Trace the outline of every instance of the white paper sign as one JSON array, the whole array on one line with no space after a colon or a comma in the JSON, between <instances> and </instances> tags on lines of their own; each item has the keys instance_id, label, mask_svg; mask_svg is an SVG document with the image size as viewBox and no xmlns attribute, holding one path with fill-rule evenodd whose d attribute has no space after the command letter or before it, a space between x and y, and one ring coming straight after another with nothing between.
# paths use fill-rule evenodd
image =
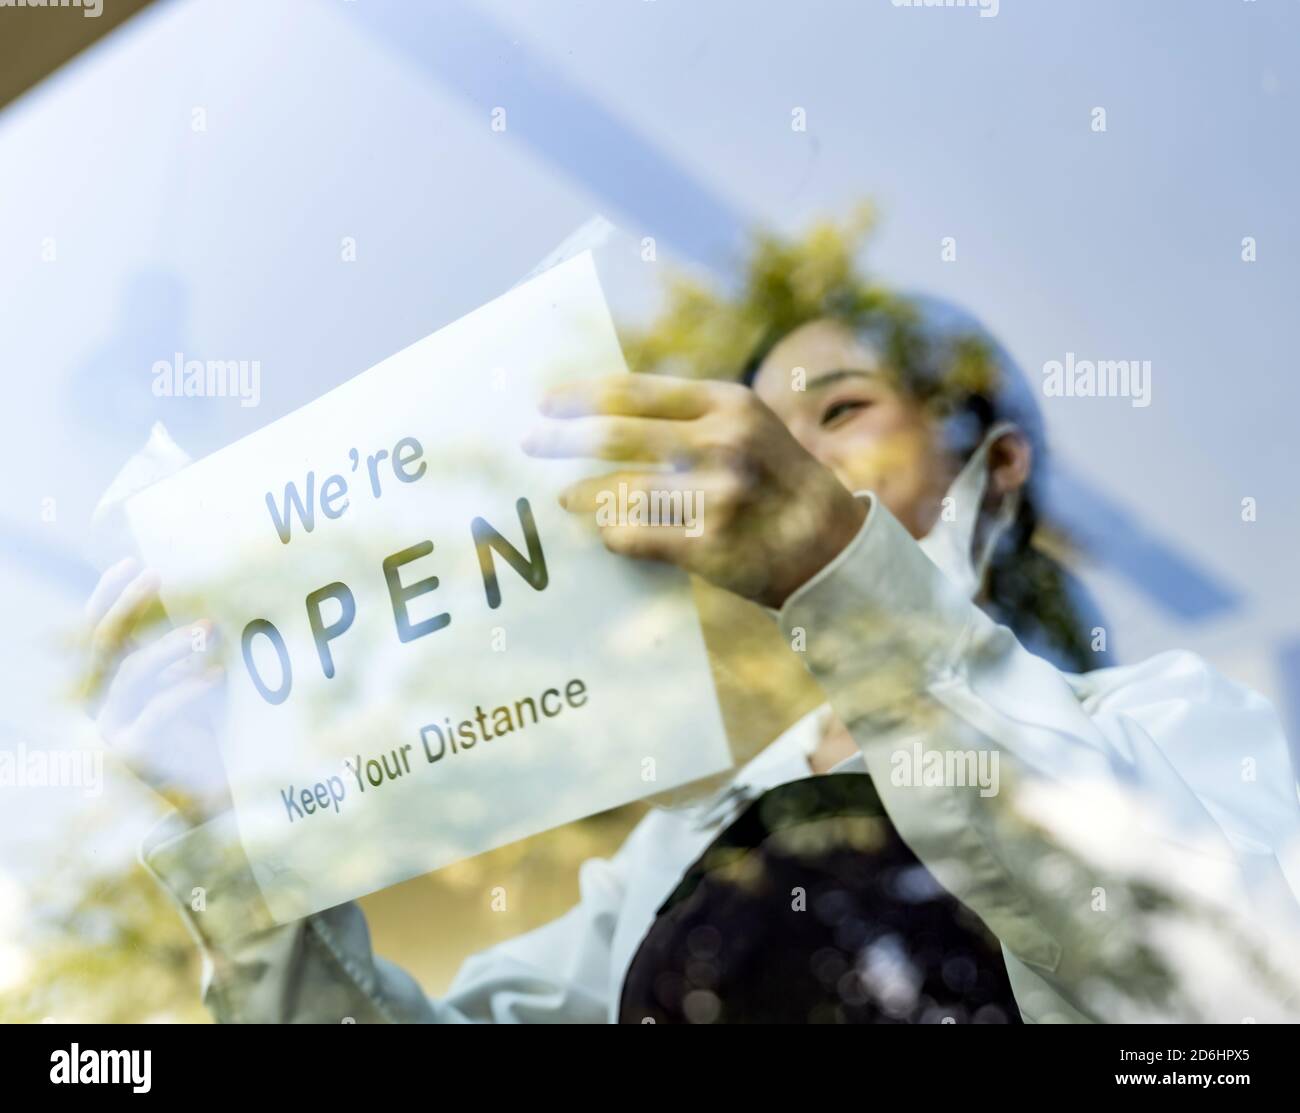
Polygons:
<instances>
[{"instance_id":1,"label":"white paper sign","mask_svg":"<svg viewBox=\"0 0 1300 1113\"><path fill-rule=\"evenodd\" d=\"M617 372L625 367L590 252L556 267L370 369L319 399L133 497L125 509L143 556L162 575L164 603L176 621L211 616L227 641L229 716L222 745L243 845L274 917L286 922L490 848L721 771L731 763L687 578L675 570L614 557L556 502L563 485L611 467L595 462L532 460L519 448L545 386L558 381Z\"/></svg>"}]
</instances>

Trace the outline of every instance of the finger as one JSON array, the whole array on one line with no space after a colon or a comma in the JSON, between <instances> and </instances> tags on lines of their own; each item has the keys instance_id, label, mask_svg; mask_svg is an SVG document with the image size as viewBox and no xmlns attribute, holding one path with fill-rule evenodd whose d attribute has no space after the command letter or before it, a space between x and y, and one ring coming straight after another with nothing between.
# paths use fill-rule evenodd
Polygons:
<instances>
[{"instance_id":1,"label":"finger","mask_svg":"<svg viewBox=\"0 0 1300 1113\"><path fill-rule=\"evenodd\" d=\"M683 464L692 454L689 426L684 422L636 417L605 417L601 416L548 422L532 430L525 439L523 447L528 455L541 458L593 458L629 462Z\"/></svg>"},{"instance_id":2,"label":"finger","mask_svg":"<svg viewBox=\"0 0 1300 1113\"><path fill-rule=\"evenodd\" d=\"M211 623L201 622L189 627L182 627L170 631L152 643L137 650L126 657L113 680L106 713L114 722L106 724L110 727L123 720L129 721L160 685L176 683L188 679L190 674L207 666L211 659L205 650L194 650L194 630L202 626L206 634L211 628Z\"/></svg>"},{"instance_id":3,"label":"finger","mask_svg":"<svg viewBox=\"0 0 1300 1113\"><path fill-rule=\"evenodd\" d=\"M131 557L126 557L113 565L102 574L85 606L84 613L87 628L93 628L101 620L115 599L140 570L139 562Z\"/></svg>"},{"instance_id":4,"label":"finger","mask_svg":"<svg viewBox=\"0 0 1300 1113\"><path fill-rule=\"evenodd\" d=\"M149 700L135 722L133 730L147 733L167 724L181 711L187 708L196 700L207 695L225 679L225 670L218 666L213 666L202 673L160 692L153 698Z\"/></svg>"},{"instance_id":5,"label":"finger","mask_svg":"<svg viewBox=\"0 0 1300 1113\"><path fill-rule=\"evenodd\" d=\"M600 533L602 542L609 551L626 557L663 562L686 566L687 546L697 545L697 535L680 526L615 525L601 528Z\"/></svg>"},{"instance_id":6,"label":"finger","mask_svg":"<svg viewBox=\"0 0 1300 1113\"><path fill-rule=\"evenodd\" d=\"M618 374L562 384L551 389L542 400L541 409L546 416L564 419L593 415L644 417L674 420L690 420L701 416L712 408L712 394L708 383L663 376L639 374Z\"/></svg>"},{"instance_id":7,"label":"finger","mask_svg":"<svg viewBox=\"0 0 1300 1113\"><path fill-rule=\"evenodd\" d=\"M572 513L584 514L612 507L628 506L633 499L643 496L647 506L681 515L677 521L692 517L701 510L710 494L720 495L727 478L708 471L690 469L677 472L618 471L577 481L564 489L559 496L561 506Z\"/></svg>"},{"instance_id":8,"label":"finger","mask_svg":"<svg viewBox=\"0 0 1300 1113\"><path fill-rule=\"evenodd\" d=\"M147 569L138 573L117 596L94 628L91 637L91 668L94 675L108 670L132 631L150 612L153 607L160 607L158 600L159 577L151 570Z\"/></svg>"},{"instance_id":9,"label":"finger","mask_svg":"<svg viewBox=\"0 0 1300 1113\"><path fill-rule=\"evenodd\" d=\"M131 764L142 766L159 766L158 752L163 745L168 730L182 714L188 711L198 702L209 697L225 676L222 670L215 668L166 690L149 700L126 734L119 749Z\"/></svg>"}]
</instances>

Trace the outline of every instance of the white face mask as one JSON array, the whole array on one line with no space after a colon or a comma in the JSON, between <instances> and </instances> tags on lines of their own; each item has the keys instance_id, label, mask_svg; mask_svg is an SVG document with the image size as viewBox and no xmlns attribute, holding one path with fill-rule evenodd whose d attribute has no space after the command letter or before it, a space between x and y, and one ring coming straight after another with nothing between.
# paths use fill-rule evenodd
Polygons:
<instances>
[{"instance_id":1,"label":"white face mask","mask_svg":"<svg viewBox=\"0 0 1300 1113\"><path fill-rule=\"evenodd\" d=\"M923 551L969 598L974 599L981 586L997 542L1014 520L1019 506L1019 491L1009 492L988 526L978 554L973 553L975 535L987 485L987 456L993 442L1007 432L1017 428L1012 422L1001 422L991 428L951 485L944 498L940 516L931 530L918 542Z\"/></svg>"}]
</instances>

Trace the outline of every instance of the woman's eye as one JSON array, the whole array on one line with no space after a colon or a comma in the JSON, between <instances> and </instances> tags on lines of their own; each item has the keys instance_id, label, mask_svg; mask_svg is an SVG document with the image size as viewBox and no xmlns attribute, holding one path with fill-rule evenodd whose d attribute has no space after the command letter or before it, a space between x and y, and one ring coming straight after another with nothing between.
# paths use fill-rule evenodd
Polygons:
<instances>
[{"instance_id":1,"label":"woman's eye","mask_svg":"<svg viewBox=\"0 0 1300 1113\"><path fill-rule=\"evenodd\" d=\"M822 416L821 423L822 427L830 426L847 415L868 407L871 403L865 399L839 401L829 406Z\"/></svg>"}]
</instances>

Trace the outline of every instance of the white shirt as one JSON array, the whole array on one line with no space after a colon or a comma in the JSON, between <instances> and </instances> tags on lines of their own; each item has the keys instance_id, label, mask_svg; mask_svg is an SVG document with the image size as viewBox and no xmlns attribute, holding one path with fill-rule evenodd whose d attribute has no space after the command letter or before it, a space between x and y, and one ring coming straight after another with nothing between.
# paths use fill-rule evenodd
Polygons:
<instances>
[{"instance_id":1,"label":"white shirt","mask_svg":"<svg viewBox=\"0 0 1300 1113\"><path fill-rule=\"evenodd\" d=\"M1300 926L1300 805L1286 741L1275 713L1263 698L1223 678L1190 653L1170 652L1132 666L1068 675L1029 653L954 588L886 509L874 501L865 525L839 557L787 601L778 618L785 631L805 630L807 665L861 751L834 772L868 771L897 830L935 876L999 937L1021 1013L1026 1021L1296 1019L1300 990L1293 941ZM208 960L204 998L221 1020L605 1021L615 1019L624 976L658 909L687 869L743 804L767 788L807 776L826 708L805 717L745 767L714 800L693 808L647 814L613 858L588 861L580 869L580 901L559 920L469 958L445 998L430 1001L407 974L372 954L363 915L351 904L287 925L272 925L238 851L230 816L189 831L173 816L146 840L141 859L176 897ZM207 912L187 912L194 885L208 888ZM997 769L996 792L961 774Z\"/></svg>"}]
</instances>

